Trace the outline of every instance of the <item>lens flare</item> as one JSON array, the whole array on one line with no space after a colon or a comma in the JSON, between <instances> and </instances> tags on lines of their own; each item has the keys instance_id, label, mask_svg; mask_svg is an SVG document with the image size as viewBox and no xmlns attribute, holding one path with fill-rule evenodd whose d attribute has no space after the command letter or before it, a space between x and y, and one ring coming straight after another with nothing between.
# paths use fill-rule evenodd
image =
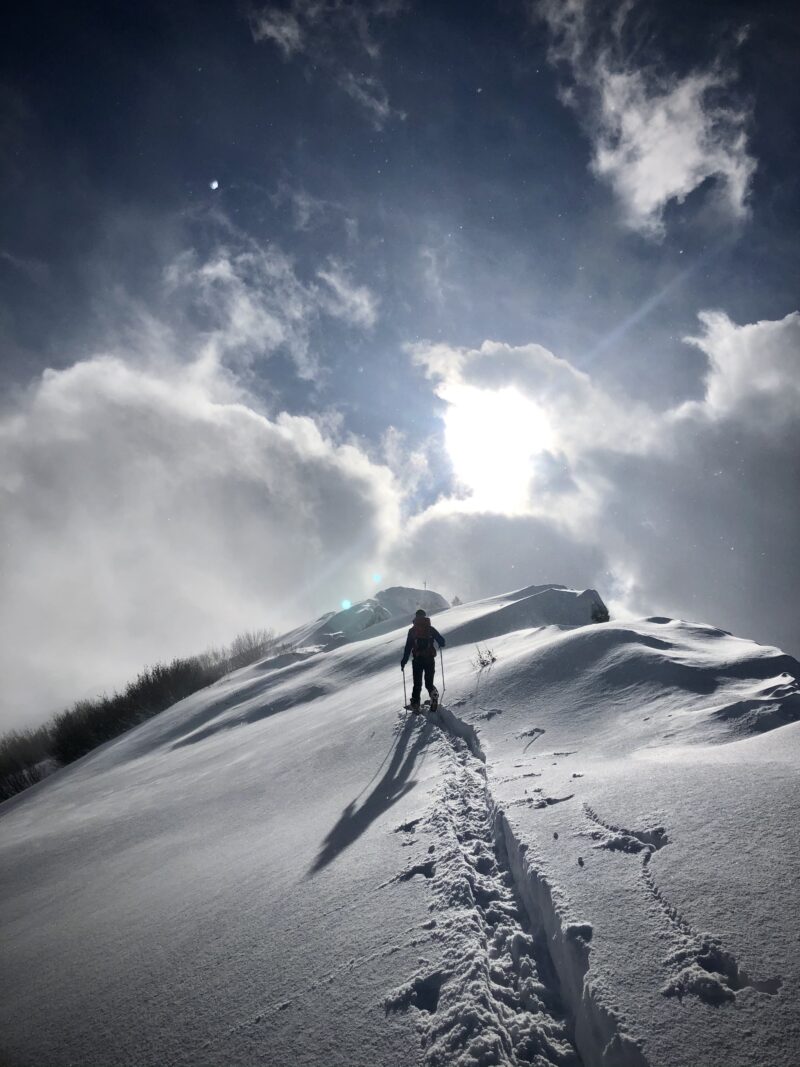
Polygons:
<instances>
[{"instance_id":1,"label":"lens flare","mask_svg":"<svg viewBox=\"0 0 800 1067\"><path fill-rule=\"evenodd\" d=\"M347 599L343 599L341 602L341 610L347 610L352 607L351 601Z\"/></svg>"}]
</instances>

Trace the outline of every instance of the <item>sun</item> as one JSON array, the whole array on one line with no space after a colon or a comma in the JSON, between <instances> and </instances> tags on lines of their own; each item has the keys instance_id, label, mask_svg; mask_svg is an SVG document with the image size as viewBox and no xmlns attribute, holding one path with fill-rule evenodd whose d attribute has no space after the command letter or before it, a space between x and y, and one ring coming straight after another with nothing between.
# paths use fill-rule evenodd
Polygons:
<instances>
[{"instance_id":1,"label":"sun","mask_svg":"<svg viewBox=\"0 0 800 1067\"><path fill-rule=\"evenodd\" d=\"M445 442L457 479L470 490L475 505L491 510L519 513L528 505L534 457L552 447L553 431L546 414L540 406L512 387L492 391L464 385L452 385L442 395L449 405L445 417Z\"/></svg>"}]
</instances>

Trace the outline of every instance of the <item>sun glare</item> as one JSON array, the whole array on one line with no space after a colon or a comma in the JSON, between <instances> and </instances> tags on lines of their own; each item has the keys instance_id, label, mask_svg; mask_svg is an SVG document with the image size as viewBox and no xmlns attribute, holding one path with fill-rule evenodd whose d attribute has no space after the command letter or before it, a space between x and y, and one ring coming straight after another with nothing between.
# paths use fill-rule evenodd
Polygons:
<instances>
[{"instance_id":1,"label":"sun glare","mask_svg":"<svg viewBox=\"0 0 800 1067\"><path fill-rule=\"evenodd\" d=\"M522 510L528 501L530 481L533 473L533 458L552 446L553 434L549 421L541 407L512 388L490 391L468 386L453 386L443 396L449 405L445 418L445 441L457 478L471 491L475 503L483 507L509 512Z\"/></svg>"}]
</instances>

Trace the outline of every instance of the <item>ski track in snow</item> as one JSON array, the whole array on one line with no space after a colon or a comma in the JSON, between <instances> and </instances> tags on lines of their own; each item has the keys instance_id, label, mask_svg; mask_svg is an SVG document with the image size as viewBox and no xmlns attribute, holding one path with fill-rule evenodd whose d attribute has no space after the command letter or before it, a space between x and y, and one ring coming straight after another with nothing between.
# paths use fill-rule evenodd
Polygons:
<instances>
[{"instance_id":1,"label":"ski track in snow","mask_svg":"<svg viewBox=\"0 0 800 1067\"><path fill-rule=\"evenodd\" d=\"M594 847L629 854L641 854L641 876L645 891L667 922L673 943L672 951L665 961L672 973L661 993L681 999L686 995L695 995L707 1003L719 1005L735 1001L736 993L745 988L752 988L761 993L775 995L783 983L779 977L754 981L740 968L734 955L712 934L696 931L667 899L657 883L650 863L652 856L670 843L665 829L659 826L638 830L620 827L603 820L593 808L584 803L583 809L590 826L589 835L596 843Z\"/></svg>"},{"instance_id":2,"label":"ski track in snow","mask_svg":"<svg viewBox=\"0 0 800 1067\"><path fill-rule=\"evenodd\" d=\"M393 881L424 877L430 886L433 939L441 944L444 960L434 964L422 958L418 972L384 998L386 1013L417 1010L426 1065L434 1066L490 1067L602 1064L606 1067L649 1067L641 1050L587 979L592 928L590 923L570 921L561 913L557 890L552 887L525 843L518 842L504 812L491 795L483 753L475 728L441 705L436 720L443 730L429 742L437 745L446 770L441 800L431 811L394 829L408 838L403 844L421 845L415 834L429 834L438 844L429 844L425 860L410 863ZM571 797L530 799L539 808Z\"/></svg>"},{"instance_id":3,"label":"ski track in snow","mask_svg":"<svg viewBox=\"0 0 800 1067\"><path fill-rule=\"evenodd\" d=\"M461 738L443 730L433 739L446 770L441 799L425 817L409 821L395 832L430 834L439 844L430 844L426 860L409 864L394 880L405 881L418 876L429 879L431 890L432 937L443 949L443 962L426 966L384 999L387 1013L416 1009L420 1014L424 1060L430 1067L534 1064L538 1066L579 1067L581 1061L569 1038L567 1024L550 963L529 930L500 841L496 838L484 764Z\"/></svg>"}]
</instances>

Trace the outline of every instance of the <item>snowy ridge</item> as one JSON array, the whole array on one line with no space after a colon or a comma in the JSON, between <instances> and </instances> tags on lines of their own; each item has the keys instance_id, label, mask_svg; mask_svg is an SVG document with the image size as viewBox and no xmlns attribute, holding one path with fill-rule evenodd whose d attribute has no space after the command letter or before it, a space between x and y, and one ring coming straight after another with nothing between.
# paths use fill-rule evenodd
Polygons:
<instances>
[{"instance_id":1,"label":"snowy ridge","mask_svg":"<svg viewBox=\"0 0 800 1067\"><path fill-rule=\"evenodd\" d=\"M399 668L409 615L315 642L311 623L297 646L219 681L0 807L1 1056L18 1066L236 1067L268 1061L306 1067L545 1065L791 1067L800 1037L800 968L793 937L799 887L786 873L800 867L796 827L800 804L799 664L780 652L709 627L661 618L592 625L597 593L539 585L437 613L436 625L446 637L444 705L430 719L405 716ZM475 643L492 654L479 665Z\"/></svg>"},{"instance_id":2,"label":"snowy ridge","mask_svg":"<svg viewBox=\"0 0 800 1067\"><path fill-rule=\"evenodd\" d=\"M529 587L514 593L492 598L484 602L486 609L479 617L470 617L468 621L450 630L450 642L455 643L486 641L498 636L523 629L550 626L581 626L592 622L594 609L606 610L603 601L595 590L585 590L580 592L555 585Z\"/></svg>"}]
</instances>

